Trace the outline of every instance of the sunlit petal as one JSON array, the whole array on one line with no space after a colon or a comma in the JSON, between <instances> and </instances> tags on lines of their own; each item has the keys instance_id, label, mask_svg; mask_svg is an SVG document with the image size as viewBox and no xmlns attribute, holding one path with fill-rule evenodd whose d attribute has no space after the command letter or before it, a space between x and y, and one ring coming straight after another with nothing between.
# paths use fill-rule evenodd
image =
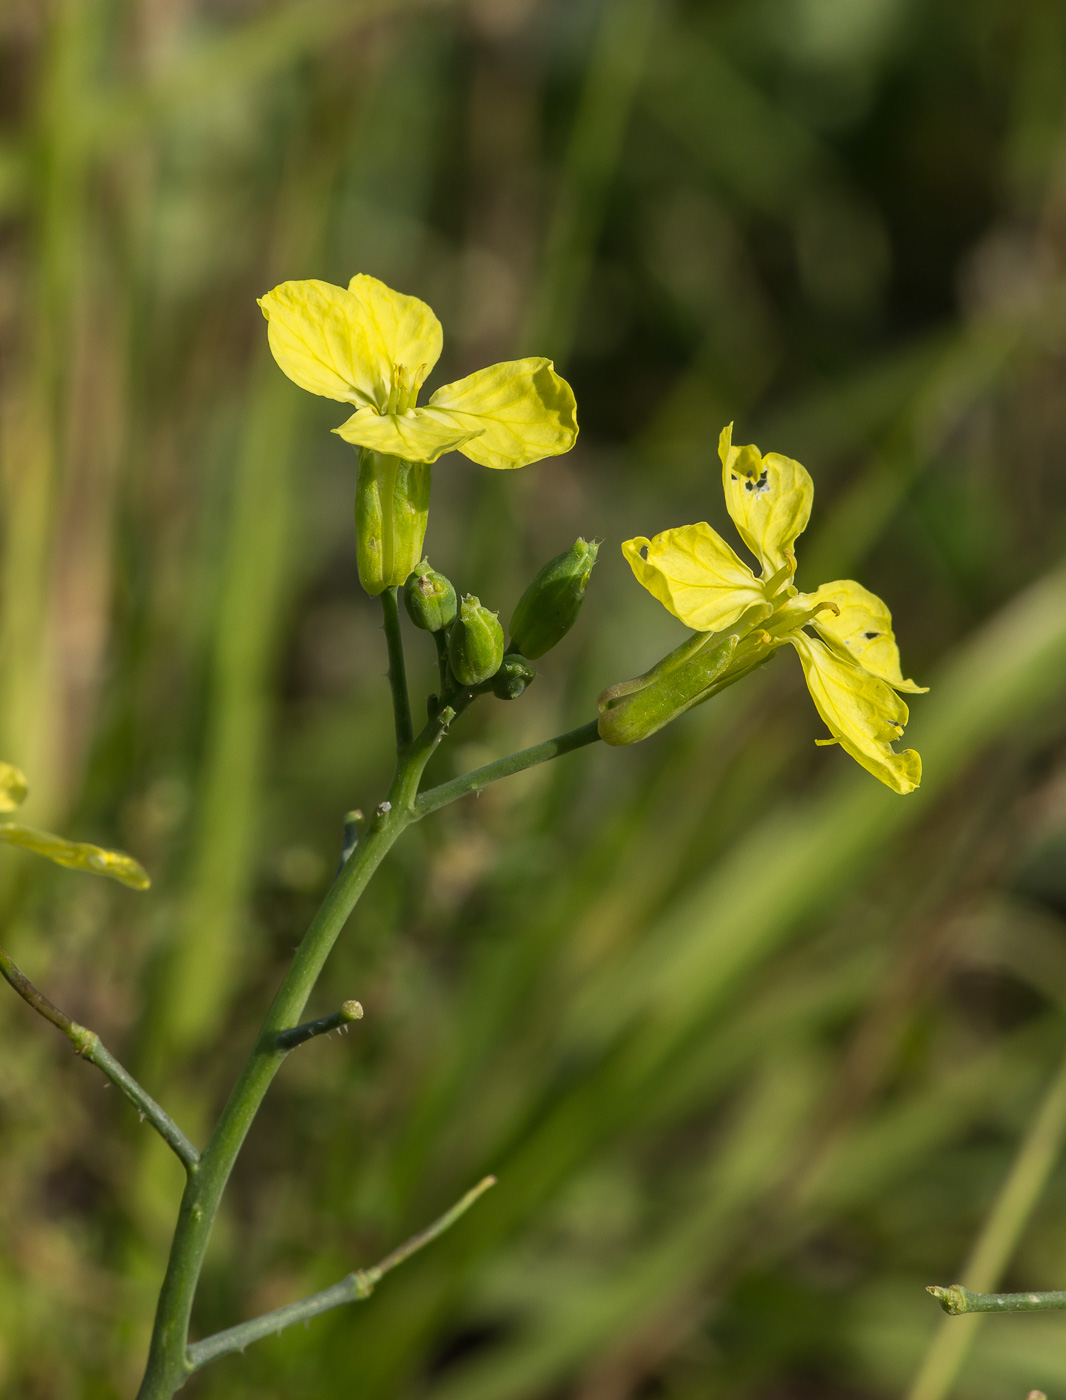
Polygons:
<instances>
[{"instance_id":1,"label":"sunlit petal","mask_svg":"<svg viewBox=\"0 0 1066 1400\"><path fill-rule=\"evenodd\" d=\"M921 777L921 760L916 750L894 751L891 744L901 737L909 716L906 704L886 682L854 662L848 654L800 631L788 637L800 657L808 687L820 716L843 749L862 766L897 793L906 794L918 787Z\"/></svg>"},{"instance_id":2,"label":"sunlit petal","mask_svg":"<svg viewBox=\"0 0 1066 1400\"><path fill-rule=\"evenodd\" d=\"M6 762L0 761L0 811L13 811L25 800L28 790L27 780L21 770Z\"/></svg>"},{"instance_id":3,"label":"sunlit petal","mask_svg":"<svg viewBox=\"0 0 1066 1400\"><path fill-rule=\"evenodd\" d=\"M415 382L421 383L439 359L442 346L442 330L440 322L430 307L416 297L396 292L377 279L366 274L358 274L350 280L348 289L361 303L368 323L367 334L373 350L389 365L403 365Z\"/></svg>"},{"instance_id":4,"label":"sunlit petal","mask_svg":"<svg viewBox=\"0 0 1066 1400\"><path fill-rule=\"evenodd\" d=\"M823 637L846 650L861 666L896 689L910 693L924 693L929 689L902 677L898 648L892 628L891 614L882 600L858 583L848 579L823 585L810 597L814 603L831 602L839 609L839 616L828 610L820 611L811 623Z\"/></svg>"},{"instance_id":5,"label":"sunlit petal","mask_svg":"<svg viewBox=\"0 0 1066 1400\"><path fill-rule=\"evenodd\" d=\"M744 542L759 560L767 577L783 569L796 540L807 526L813 500L813 481L802 464L775 453L761 455L755 446L734 447L731 441L732 427L731 423L721 432L719 446L726 506Z\"/></svg>"},{"instance_id":6,"label":"sunlit petal","mask_svg":"<svg viewBox=\"0 0 1066 1400\"><path fill-rule=\"evenodd\" d=\"M380 414L371 408L360 410L334 431L345 440L356 445L415 462L433 463L444 453L463 446L480 430L455 416L424 409L414 409L405 414Z\"/></svg>"},{"instance_id":7,"label":"sunlit petal","mask_svg":"<svg viewBox=\"0 0 1066 1400\"><path fill-rule=\"evenodd\" d=\"M108 850L89 843L73 842L49 833L11 823L0 823L0 840L26 849L63 866L108 876L133 889L144 890L150 887L150 879L143 867L133 858L125 853Z\"/></svg>"},{"instance_id":8,"label":"sunlit petal","mask_svg":"<svg viewBox=\"0 0 1066 1400\"><path fill-rule=\"evenodd\" d=\"M477 433L460 450L478 464L495 469L518 468L540 459L564 453L572 447L577 435L576 404L570 385L556 373L550 360L533 357L493 365L437 390L429 400L428 409L446 411L451 418Z\"/></svg>"},{"instance_id":9,"label":"sunlit petal","mask_svg":"<svg viewBox=\"0 0 1066 1400\"><path fill-rule=\"evenodd\" d=\"M281 370L301 388L325 397L362 406L374 403L383 409L387 406L393 363L383 351L380 337L367 335L372 326L362 301L347 289L317 280L285 282L258 300L267 321L270 348Z\"/></svg>"},{"instance_id":10,"label":"sunlit petal","mask_svg":"<svg viewBox=\"0 0 1066 1400\"><path fill-rule=\"evenodd\" d=\"M625 542L621 548L639 582L687 626L702 632L718 631L731 626L751 605L765 602L764 592L752 572L721 537L705 522L664 531L651 539L638 537Z\"/></svg>"}]
</instances>

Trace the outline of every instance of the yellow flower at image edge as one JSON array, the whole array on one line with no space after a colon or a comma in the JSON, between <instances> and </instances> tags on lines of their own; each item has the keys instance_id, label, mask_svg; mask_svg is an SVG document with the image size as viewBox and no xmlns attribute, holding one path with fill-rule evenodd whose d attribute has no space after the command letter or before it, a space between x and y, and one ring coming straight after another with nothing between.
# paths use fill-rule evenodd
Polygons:
<instances>
[{"instance_id":1,"label":"yellow flower at image edge","mask_svg":"<svg viewBox=\"0 0 1066 1400\"><path fill-rule=\"evenodd\" d=\"M144 890L150 887L149 876L137 861L125 853L108 850L89 843L76 842L0 818L0 841L19 846L63 866L108 876L133 889ZM25 800L28 790L26 779L19 769L8 763L0 761L0 812L12 812Z\"/></svg>"},{"instance_id":2,"label":"yellow flower at image edge","mask_svg":"<svg viewBox=\"0 0 1066 1400\"><path fill-rule=\"evenodd\" d=\"M424 407L417 404L418 392L440 356L443 340L441 324L429 306L415 297L397 293L373 277L359 273L346 288L315 280L285 282L258 301L268 321L269 345L279 366L297 385L313 393L355 406L355 413L334 431L353 445L413 462L431 463L454 448L482 466L510 470L570 450L578 434L574 393L546 358L532 357L496 364L436 390Z\"/></svg>"},{"instance_id":3,"label":"yellow flower at image edge","mask_svg":"<svg viewBox=\"0 0 1066 1400\"><path fill-rule=\"evenodd\" d=\"M719 445L727 510L743 540L762 566L758 577L706 522L665 531L651 539L640 537L627 541L622 549L639 581L683 623L701 633L723 633L733 629L757 639L764 659L785 642L797 650L811 696L832 737L819 743L838 743L855 760L897 793L907 794L919 786L922 765L916 750L894 750L908 720L908 709L898 692L920 693L926 689L903 677L889 610L880 599L853 580L835 581L805 595L794 586L795 542L807 525L813 499L813 482L803 466L774 452L764 456L753 446L733 447L731 424L722 433Z\"/></svg>"}]
</instances>

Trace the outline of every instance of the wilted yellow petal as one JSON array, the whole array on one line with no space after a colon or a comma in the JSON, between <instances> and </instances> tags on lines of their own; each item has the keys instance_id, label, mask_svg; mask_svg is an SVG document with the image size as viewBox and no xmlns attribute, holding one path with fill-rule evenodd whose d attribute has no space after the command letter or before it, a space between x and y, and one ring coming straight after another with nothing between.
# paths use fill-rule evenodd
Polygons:
<instances>
[{"instance_id":1,"label":"wilted yellow petal","mask_svg":"<svg viewBox=\"0 0 1066 1400\"><path fill-rule=\"evenodd\" d=\"M570 385L556 373L550 360L533 357L497 364L437 390L427 404L428 411L442 410L453 423L477 432L460 450L475 462L495 470L522 467L541 458L562 454L572 447L577 435L576 404Z\"/></svg>"},{"instance_id":2,"label":"wilted yellow petal","mask_svg":"<svg viewBox=\"0 0 1066 1400\"><path fill-rule=\"evenodd\" d=\"M625 542L621 548L639 582L684 624L701 633L728 629L751 605L765 602L765 594L752 572L718 534L705 522L663 531L650 540L641 536Z\"/></svg>"},{"instance_id":3,"label":"wilted yellow petal","mask_svg":"<svg viewBox=\"0 0 1066 1400\"><path fill-rule=\"evenodd\" d=\"M13 811L25 800L28 790L27 780L21 770L8 763L0 761L0 811Z\"/></svg>"},{"instance_id":4,"label":"wilted yellow petal","mask_svg":"<svg viewBox=\"0 0 1066 1400\"><path fill-rule=\"evenodd\" d=\"M359 411L333 431L350 443L413 462L433 463L445 452L462 447L478 429L453 420L450 416L436 413L427 408L410 410L405 414L380 414L368 408Z\"/></svg>"},{"instance_id":5,"label":"wilted yellow petal","mask_svg":"<svg viewBox=\"0 0 1066 1400\"><path fill-rule=\"evenodd\" d=\"M812 603L831 602L839 609L839 616L827 610L819 613L810 624L826 639L847 649L848 653L864 668L896 689L910 693L925 693L928 689L902 677L898 648L892 628L890 611L881 599L855 581L845 580L823 585L809 597Z\"/></svg>"},{"instance_id":6,"label":"wilted yellow petal","mask_svg":"<svg viewBox=\"0 0 1066 1400\"><path fill-rule=\"evenodd\" d=\"M0 840L22 847L63 866L108 876L133 889L144 890L150 887L150 878L140 864L127 854L108 850L88 843L73 842L49 833L10 823L0 823Z\"/></svg>"},{"instance_id":7,"label":"wilted yellow petal","mask_svg":"<svg viewBox=\"0 0 1066 1400\"><path fill-rule=\"evenodd\" d=\"M802 464L775 453L762 455L754 445L735 447L731 444L732 423L720 434L719 453L723 469L723 484L727 509L745 543L759 560L767 577L779 571L787 562L787 554L808 523L813 499L813 481Z\"/></svg>"},{"instance_id":8,"label":"wilted yellow petal","mask_svg":"<svg viewBox=\"0 0 1066 1400\"><path fill-rule=\"evenodd\" d=\"M267 321L270 348L281 370L301 388L336 401L387 408L392 376L392 362L382 348L381 339L360 298L344 288L316 280L285 282L258 300Z\"/></svg>"},{"instance_id":9,"label":"wilted yellow petal","mask_svg":"<svg viewBox=\"0 0 1066 1400\"><path fill-rule=\"evenodd\" d=\"M818 711L834 738L851 757L897 793L907 794L919 786L921 775L921 759L914 749L896 753L891 746L901 736L908 719L908 707L888 684L854 662L849 655L799 631L787 638L799 653L809 691Z\"/></svg>"},{"instance_id":10,"label":"wilted yellow petal","mask_svg":"<svg viewBox=\"0 0 1066 1400\"><path fill-rule=\"evenodd\" d=\"M413 380L420 384L436 364L442 349L442 330L439 320L429 306L418 298L393 291L381 281L366 274L358 274L350 280L348 290L357 297L364 309L367 321L367 332L372 350L390 366L404 366Z\"/></svg>"}]
</instances>

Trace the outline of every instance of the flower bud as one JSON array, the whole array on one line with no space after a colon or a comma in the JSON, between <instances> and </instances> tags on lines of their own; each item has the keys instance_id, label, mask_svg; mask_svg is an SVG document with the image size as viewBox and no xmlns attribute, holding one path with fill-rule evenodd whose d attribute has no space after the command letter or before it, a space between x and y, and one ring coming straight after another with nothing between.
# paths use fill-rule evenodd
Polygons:
<instances>
[{"instance_id":1,"label":"flower bud","mask_svg":"<svg viewBox=\"0 0 1066 1400\"><path fill-rule=\"evenodd\" d=\"M757 604L727 633L696 633L639 678L612 686L599 696L598 733L607 744L618 746L639 742L695 706L710 698L770 659L782 641L758 626L769 609Z\"/></svg>"},{"instance_id":2,"label":"flower bud","mask_svg":"<svg viewBox=\"0 0 1066 1400\"><path fill-rule=\"evenodd\" d=\"M493 676L500 667L504 652L504 636L497 615L481 605L477 597L465 595L460 605L458 615L449 632L449 661L453 673L460 684L467 687L478 685Z\"/></svg>"},{"instance_id":3,"label":"flower bud","mask_svg":"<svg viewBox=\"0 0 1066 1400\"><path fill-rule=\"evenodd\" d=\"M498 698L505 700L514 700L520 697L531 682L535 679L536 671L524 657L516 653L510 653L505 656L499 669L493 678L492 687L493 694Z\"/></svg>"},{"instance_id":4,"label":"flower bud","mask_svg":"<svg viewBox=\"0 0 1066 1400\"><path fill-rule=\"evenodd\" d=\"M453 586L445 576L431 568L427 560L423 559L416 565L404 584L404 601L408 614L416 627L431 632L438 632L450 626L457 616L457 598Z\"/></svg>"},{"instance_id":5,"label":"flower bud","mask_svg":"<svg viewBox=\"0 0 1066 1400\"><path fill-rule=\"evenodd\" d=\"M570 629L576 620L600 544L579 538L569 550L553 559L540 570L520 598L509 624L513 648L526 657L536 659L554 647Z\"/></svg>"},{"instance_id":6,"label":"flower bud","mask_svg":"<svg viewBox=\"0 0 1066 1400\"><path fill-rule=\"evenodd\" d=\"M362 448L357 473L355 512L358 572L361 584L371 596L378 596L388 587L402 585L421 558L428 517L430 486L430 467L427 463L414 462Z\"/></svg>"}]
</instances>

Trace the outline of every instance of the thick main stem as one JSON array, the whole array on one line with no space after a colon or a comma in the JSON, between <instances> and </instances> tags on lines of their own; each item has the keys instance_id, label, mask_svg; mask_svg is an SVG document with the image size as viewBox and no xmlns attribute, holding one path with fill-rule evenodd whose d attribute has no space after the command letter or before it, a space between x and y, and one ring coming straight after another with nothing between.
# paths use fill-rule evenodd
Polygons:
<instances>
[{"instance_id":1,"label":"thick main stem","mask_svg":"<svg viewBox=\"0 0 1066 1400\"><path fill-rule=\"evenodd\" d=\"M374 872L412 818L412 807L421 773L440 736L439 728L430 725L400 758L387 802L380 807L366 836L343 867L301 943L269 1011L249 1060L196 1167L189 1173L158 1305L146 1371L137 1400L170 1400L191 1373L187 1342L193 1300L215 1217L235 1161L266 1092L287 1053L277 1042L278 1033L296 1024L337 937Z\"/></svg>"}]
</instances>

